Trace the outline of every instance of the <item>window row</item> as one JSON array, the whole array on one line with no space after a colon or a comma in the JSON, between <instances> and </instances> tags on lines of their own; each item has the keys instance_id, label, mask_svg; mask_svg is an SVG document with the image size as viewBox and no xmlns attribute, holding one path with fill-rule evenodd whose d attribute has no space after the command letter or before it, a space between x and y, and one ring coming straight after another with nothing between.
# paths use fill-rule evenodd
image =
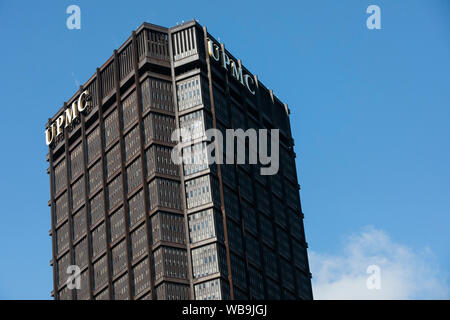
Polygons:
<instances>
[{"instance_id":1,"label":"window row","mask_svg":"<svg viewBox=\"0 0 450 320\"><path fill-rule=\"evenodd\" d=\"M183 148L183 169L185 175L190 175L205 170L209 167L208 153L206 141L202 143L199 143L191 145L187 147Z\"/></svg>"},{"instance_id":2,"label":"window row","mask_svg":"<svg viewBox=\"0 0 450 320\"><path fill-rule=\"evenodd\" d=\"M225 296L221 293L225 291L223 287L225 287L224 284L223 280L219 279L214 279L195 285L194 289L195 293L195 299L198 300L222 300L224 297Z\"/></svg>"},{"instance_id":3,"label":"window row","mask_svg":"<svg viewBox=\"0 0 450 320\"><path fill-rule=\"evenodd\" d=\"M204 137L208 129L212 128L212 119L210 115L202 110L198 110L179 117L179 121L181 134L181 141L183 142L198 139Z\"/></svg>"},{"instance_id":4,"label":"window row","mask_svg":"<svg viewBox=\"0 0 450 320\"><path fill-rule=\"evenodd\" d=\"M159 247L154 253L153 251L154 274L154 278L156 281L163 277L166 277L182 279L187 279L188 266L187 265L187 257L186 250L180 249L179 248L165 247Z\"/></svg>"},{"instance_id":5,"label":"window row","mask_svg":"<svg viewBox=\"0 0 450 320\"><path fill-rule=\"evenodd\" d=\"M226 260L226 255L224 247L215 243L213 243L208 245L197 248L191 250L192 259L193 277L196 278L204 277L218 272L222 272L225 276L227 275Z\"/></svg>"},{"instance_id":6,"label":"window row","mask_svg":"<svg viewBox=\"0 0 450 320\"><path fill-rule=\"evenodd\" d=\"M171 82L166 81L158 79L151 78L147 78L141 85L142 105L143 110L143 114L151 108L161 110L172 112L174 111L173 104L173 95L172 86Z\"/></svg>"},{"instance_id":7,"label":"window row","mask_svg":"<svg viewBox=\"0 0 450 320\"><path fill-rule=\"evenodd\" d=\"M213 198L212 197L211 184L210 179L212 178L208 175L206 175L201 177L190 180L185 183L185 187L187 208L189 209L193 208L212 202Z\"/></svg>"},{"instance_id":8,"label":"window row","mask_svg":"<svg viewBox=\"0 0 450 320\"><path fill-rule=\"evenodd\" d=\"M163 282L163 283L159 285L156 289L156 298L159 300L188 300L189 298L189 287L185 285L168 282Z\"/></svg>"},{"instance_id":9,"label":"window row","mask_svg":"<svg viewBox=\"0 0 450 320\"><path fill-rule=\"evenodd\" d=\"M143 121L144 131L144 144L148 144L151 140L155 140L169 143L172 142L172 135L176 127L175 120L176 119L172 116L163 115L151 113L144 117Z\"/></svg>"},{"instance_id":10,"label":"window row","mask_svg":"<svg viewBox=\"0 0 450 320\"><path fill-rule=\"evenodd\" d=\"M172 148L156 145L152 145L145 153L146 159L146 163L147 177L151 176L154 174L162 174L174 176L179 176L179 166L172 161Z\"/></svg>"},{"instance_id":11,"label":"window row","mask_svg":"<svg viewBox=\"0 0 450 320\"><path fill-rule=\"evenodd\" d=\"M239 288L243 289L247 289L247 281L246 270L244 260L243 260L235 254L231 254L230 256L231 274L232 272L233 285L237 285Z\"/></svg>"},{"instance_id":12,"label":"window row","mask_svg":"<svg viewBox=\"0 0 450 320\"><path fill-rule=\"evenodd\" d=\"M150 204L151 209L160 206L169 208L174 209L181 209L180 185L178 181L167 180L167 179L156 178L149 183L149 187L150 199L151 199Z\"/></svg>"},{"instance_id":13,"label":"window row","mask_svg":"<svg viewBox=\"0 0 450 320\"><path fill-rule=\"evenodd\" d=\"M220 219L213 209L208 209L188 215L189 233L190 243L196 243L208 239L216 237L218 229L218 225L221 224Z\"/></svg>"},{"instance_id":14,"label":"window row","mask_svg":"<svg viewBox=\"0 0 450 320\"><path fill-rule=\"evenodd\" d=\"M152 240L154 244L160 241L164 241L185 244L184 220L184 216L162 212L158 212L151 217L152 234Z\"/></svg>"},{"instance_id":15,"label":"window row","mask_svg":"<svg viewBox=\"0 0 450 320\"><path fill-rule=\"evenodd\" d=\"M199 75L177 82L177 90L178 106L179 112L196 106L202 104L202 85L200 84L201 80Z\"/></svg>"}]
</instances>

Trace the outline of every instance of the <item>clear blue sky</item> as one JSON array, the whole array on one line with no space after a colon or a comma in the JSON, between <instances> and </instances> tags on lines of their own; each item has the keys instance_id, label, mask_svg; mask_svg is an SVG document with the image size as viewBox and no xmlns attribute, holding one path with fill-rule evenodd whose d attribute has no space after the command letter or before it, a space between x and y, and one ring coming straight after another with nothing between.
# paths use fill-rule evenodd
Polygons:
<instances>
[{"instance_id":1,"label":"clear blue sky","mask_svg":"<svg viewBox=\"0 0 450 320\"><path fill-rule=\"evenodd\" d=\"M434 265L441 270L437 279L448 286L448 280L443 277L450 268L450 147L450 1L363 1L225 1L218 7L216 1L108 1L4 1L0 2L0 80L1 100L0 133L2 140L2 154L0 161L0 298L49 299L51 289L51 242L47 232L50 228L49 191L44 133L44 124L78 88L78 83L84 83L126 38L144 21L165 26L196 18L237 57L290 107L292 128L295 141L307 240L311 252L334 257L345 256L345 240L366 226L385 232L393 242L416 252L427 250L433 254ZM72 4L81 6L81 30L67 30L65 9ZM372 3L381 7L381 30L367 30L366 25L366 9ZM417 278L428 278L427 274L418 271ZM418 294L419 298L432 297Z\"/></svg>"}]
</instances>

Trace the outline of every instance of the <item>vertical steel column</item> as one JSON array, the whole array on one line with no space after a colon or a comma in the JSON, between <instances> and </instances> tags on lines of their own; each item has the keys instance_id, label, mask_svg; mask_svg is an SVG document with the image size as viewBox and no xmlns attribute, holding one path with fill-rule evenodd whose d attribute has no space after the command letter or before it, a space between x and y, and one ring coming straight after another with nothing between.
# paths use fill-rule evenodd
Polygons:
<instances>
[{"instance_id":1,"label":"vertical steel column","mask_svg":"<svg viewBox=\"0 0 450 320\"><path fill-rule=\"evenodd\" d=\"M70 161L69 163L70 156L69 151L68 132L67 127L64 131L64 140L66 168L66 182L68 202L68 217L69 239L69 245L70 265L74 265L74 256L73 252L74 252L72 237L72 229L73 231L72 224L72 195L70 173ZM73 301L75 297L75 290L71 290L71 295ZM64 110L68 109L67 108L67 104L68 103L64 102ZM81 94L81 89L80 92Z\"/></svg>"},{"instance_id":2,"label":"vertical steel column","mask_svg":"<svg viewBox=\"0 0 450 320\"><path fill-rule=\"evenodd\" d=\"M242 199L240 189L239 180L238 175L239 177L239 171L237 166L236 153L232 155L234 160L233 169L235 172L235 177L237 186L238 200L239 201L238 206L238 211L241 230L243 249L244 258L245 262L245 269L247 284L247 292L248 298L250 295L249 270L246 247L245 230L243 222L244 220L242 216ZM225 73L226 93L226 97L227 107L229 115L230 127L234 128L230 98L230 94L229 79L228 73ZM239 65L241 68L241 60L238 60ZM240 89L240 95L242 99L242 92ZM242 127L238 129L243 129Z\"/></svg>"},{"instance_id":3,"label":"vertical steel column","mask_svg":"<svg viewBox=\"0 0 450 320\"><path fill-rule=\"evenodd\" d=\"M52 145L49 145L49 165L50 187L50 193L51 223L52 245L52 255L53 283L54 301L59 299L57 287L57 270L56 249L56 231L55 224L56 218L55 195L54 180L55 176L54 172L53 155L53 150ZM51 129L51 120L49 117L47 127ZM70 233L70 237L72 236ZM71 232L71 230L68 231Z\"/></svg>"},{"instance_id":4,"label":"vertical steel column","mask_svg":"<svg viewBox=\"0 0 450 320\"><path fill-rule=\"evenodd\" d=\"M257 231L260 236L258 238L259 247L260 251L260 260L262 268L263 274L263 278L264 288L263 286L264 296L266 300L268 296L267 286L266 271L264 260L264 252L263 248L264 244L262 242L261 235L262 235L259 218L259 213L257 208L256 211L256 215ZM255 90L257 105L261 107L261 94L259 88L259 84L258 79L256 75L254 75L255 85ZM262 120L261 113L259 112L258 111L259 119L263 125ZM246 118L246 122L248 122L247 115ZM254 183L252 178L253 186L254 188Z\"/></svg>"},{"instance_id":5,"label":"vertical steel column","mask_svg":"<svg viewBox=\"0 0 450 320\"><path fill-rule=\"evenodd\" d=\"M289 221L289 214L290 214L286 209L286 202L284 201L282 203L283 205L283 209L286 213L286 219L288 219L287 223L288 227L287 229L289 246L290 246L290 253L291 257L290 261L291 263L294 267L294 275L293 273L294 281L294 292L295 290L294 296L298 296L297 279L297 273L295 272L294 257L294 253L292 245L292 240L291 227ZM284 174L283 174L283 178L281 179L282 191L282 196L283 200L287 200L286 192L285 187L285 183ZM288 116L288 120L289 134L290 136L290 121ZM295 176L297 182L297 174L295 166L294 165ZM293 144L293 140L292 140L291 136L288 137L290 138L289 143ZM286 105L284 105L285 107L286 112L288 115L288 110ZM281 172L283 173L283 168L281 168Z\"/></svg>"},{"instance_id":6,"label":"vertical steel column","mask_svg":"<svg viewBox=\"0 0 450 320\"><path fill-rule=\"evenodd\" d=\"M108 278L108 296L111 301L113 297L112 275L111 258L111 249L109 241L108 232L108 224L109 214L107 204L107 182L106 159L105 150L106 146L105 142L104 131L103 106L102 100L103 98L103 94L101 86L101 73L99 67L96 70L96 81L97 91L98 117L100 133L100 145L101 153L102 173L103 204L104 208L104 218L106 237L105 241L106 241L107 266Z\"/></svg>"},{"instance_id":7,"label":"vertical steel column","mask_svg":"<svg viewBox=\"0 0 450 320\"><path fill-rule=\"evenodd\" d=\"M270 191L270 214L272 225L272 231L274 235L275 255L277 258L277 268L279 277L278 280L280 285L279 286L279 293L281 298L283 298L282 281L281 276L281 272L280 259L281 259L279 251L278 240L275 223L274 211L271 190ZM272 106L274 105L274 100L272 90L270 90L271 94ZM272 153L272 148L271 151Z\"/></svg>"},{"instance_id":8,"label":"vertical steel column","mask_svg":"<svg viewBox=\"0 0 450 320\"><path fill-rule=\"evenodd\" d=\"M114 78L116 94L116 106L118 110L119 133L119 137L121 160L122 193L123 199L124 217L125 223L127 258L128 286L129 286L129 297L130 301L133 297L132 297L131 264L130 242L129 225L128 213L129 211L127 196L126 183L125 154L124 153L125 148L124 141L124 129L122 121L123 116L121 108L122 103L121 101L119 71L119 66L117 50L114 50L114 58L112 63L114 64Z\"/></svg>"},{"instance_id":9,"label":"vertical steel column","mask_svg":"<svg viewBox=\"0 0 450 320\"><path fill-rule=\"evenodd\" d=\"M186 200L183 163L179 164L180 180L180 186L181 196L182 208L184 215L184 220L185 234L187 255L189 286L190 290L189 291L190 299L195 300L193 281L192 262L188 220ZM173 49L172 34L170 30L168 32L169 48L169 52L171 69L171 73L173 93L174 108L176 123L176 127L180 129L179 119L178 102L176 80L176 75L174 66L173 53Z\"/></svg>"},{"instance_id":10,"label":"vertical steel column","mask_svg":"<svg viewBox=\"0 0 450 320\"><path fill-rule=\"evenodd\" d=\"M229 287L230 291L230 299L234 301L234 294L232 276L230 256L229 242L227 228L226 213L225 208L223 188L223 184L221 172L221 165L217 163L217 171L219 182L219 188L221 203L221 208L223 225L224 235L224 239L226 251L227 264L228 274ZM217 130L216 117L215 115L214 100L212 82L212 78L210 61L208 51L207 35L207 31L206 27L203 27L204 39L205 51L205 55L207 67L207 72L208 76L211 107L212 118L213 124L213 128ZM218 144L216 138L214 142L216 150L218 150ZM224 50L223 44L221 49Z\"/></svg>"},{"instance_id":11,"label":"vertical steel column","mask_svg":"<svg viewBox=\"0 0 450 320\"><path fill-rule=\"evenodd\" d=\"M149 218L149 210L150 206L149 199L149 193L145 168L146 166L144 144L144 130L142 116L142 111L141 90L139 78L138 55L136 41L136 32L132 31L132 55L134 72L135 90L137 102L139 134L140 139L141 167L144 199L145 213L145 222L147 241L148 262L152 300L156 299L155 286L152 271L153 264L152 249L152 242L150 229L151 225Z\"/></svg>"},{"instance_id":12,"label":"vertical steel column","mask_svg":"<svg viewBox=\"0 0 450 320\"><path fill-rule=\"evenodd\" d=\"M292 150L289 150L289 154L295 156L295 152L293 151L294 141L292 137L292 133L291 128L289 116L290 112L287 104L283 104L285 109L288 117L288 135L290 146L288 147L292 147ZM308 248L304 231L304 226L303 222L304 216L302 209L301 202L301 198L300 193L298 198L299 212L300 217L301 215L301 219L303 234L303 238L305 242L305 247ZM291 227L289 227L289 241L291 252L291 258L293 263L294 257L294 253L292 245ZM298 289L297 274L295 271L294 275L295 283L295 295L298 296ZM312 276L310 272L308 255L306 254L305 259L306 257L306 265L308 273L310 280ZM296 179L295 179L299 187L298 194L300 190L300 186L298 183L298 175L297 170L294 159L294 170ZM282 179L283 197L286 198L286 192L284 187L285 185L285 181L286 180ZM313 297L311 289L311 297ZM294 265L294 269L296 268Z\"/></svg>"},{"instance_id":13,"label":"vertical steel column","mask_svg":"<svg viewBox=\"0 0 450 320\"><path fill-rule=\"evenodd\" d=\"M261 240L262 233L260 228L259 219L259 215L260 215L259 211L258 206L256 206L256 218L258 234L259 234L258 240L260 252L260 259L262 259L261 263L263 270L265 276L264 253L262 239ZM258 203L259 196L256 190L256 186L257 182L255 176L255 168L252 166L250 166L250 177L254 194L253 198L256 204ZM248 113L248 109L245 103L245 97L242 93L242 88L239 89L239 94L243 104L242 106L244 110L244 115L247 128L249 128ZM239 201L242 202L242 198L240 190L240 179L239 182ZM263 279L266 288L266 276ZM250 151L250 145L248 145L248 151ZM249 274L248 268L246 273ZM241 67L240 59L239 64ZM251 129L256 129L255 127ZM228 85L228 80L227 83ZM275 231L274 234L275 236Z\"/></svg>"},{"instance_id":14,"label":"vertical steel column","mask_svg":"<svg viewBox=\"0 0 450 320\"><path fill-rule=\"evenodd\" d=\"M90 208L89 204L88 187L87 158L87 141L85 123L85 116L80 112L81 124L81 135L82 139L83 159L83 177L85 181L85 210L86 236L88 252L88 267L89 279L88 284L90 289L89 292L90 300L94 299L93 298L94 284L93 278L93 274L92 247L92 238L90 230L89 215Z\"/></svg>"}]
</instances>

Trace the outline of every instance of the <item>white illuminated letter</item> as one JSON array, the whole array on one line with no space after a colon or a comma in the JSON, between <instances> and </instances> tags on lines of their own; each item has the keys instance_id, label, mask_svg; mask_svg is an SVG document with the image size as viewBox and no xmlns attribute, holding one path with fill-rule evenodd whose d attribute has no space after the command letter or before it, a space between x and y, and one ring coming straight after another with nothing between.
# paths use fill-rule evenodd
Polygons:
<instances>
[{"instance_id":1,"label":"white illuminated letter","mask_svg":"<svg viewBox=\"0 0 450 320\"><path fill-rule=\"evenodd\" d=\"M74 101L71 108L67 108L65 112L65 127L66 127L78 116L77 103L78 102Z\"/></svg>"},{"instance_id":2,"label":"white illuminated letter","mask_svg":"<svg viewBox=\"0 0 450 320\"><path fill-rule=\"evenodd\" d=\"M244 85L243 75L241 66L235 66L238 64L234 61L231 62L232 72L232 76L239 81Z\"/></svg>"},{"instance_id":3,"label":"white illuminated letter","mask_svg":"<svg viewBox=\"0 0 450 320\"><path fill-rule=\"evenodd\" d=\"M49 145L50 145L53 140L54 132L54 128L53 123L49 128L45 130L46 144Z\"/></svg>"},{"instance_id":4,"label":"white illuminated letter","mask_svg":"<svg viewBox=\"0 0 450 320\"><path fill-rule=\"evenodd\" d=\"M220 57L219 52L219 48L213 41L208 39L208 48L209 54L215 61L219 61Z\"/></svg>"},{"instance_id":5,"label":"white illuminated letter","mask_svg":"<svg viewBox=\"0 0 450 320\"><path fill-rule=\"evenodd\" d=\"M228 70L227 65L230 65L230 59L226 53L225 54L225 50L223 50L222 53L222 63L223 69L224 67L227 71Z\"/></svg>"},{"instance_id":6,"label":"white illuminated letter","mask_svg":"<svg viewBox=\"0 0 450 320\"><path fill-rule=\"evenodd\" d=\"M254 82L252 78L249 74L245 74L244 77L245 85L249 91L253 94L255 94L255 91L251 89L249 83L249 78L251 81L253 85L254 83Z\"/></svg>"},{"instance_id":7,"label":"white illuminated letter","mask_svg":"<svg viewBox=\"0 0 450 320\"><path fill-rule=\"evenodd\" d=\"M61 134L62 132L62 128L61 128L64 122L65 118L64 114L62 114L56 121L56 130L57 136Z\"/></svg>"},{"instance_id":8,"label":"white illuminated letter","mask_svg":"<svg viewBox=\"0 0 450 320\"><path fill-rule=\"evenodd\" d=\"M82 92L79 97L78 100L78 111L81 112L85 110L88 105L89 105L87 100L86 99L87 94L88 96L88 92L87 90L83 92Z\"/></svg>"}]
</instances>

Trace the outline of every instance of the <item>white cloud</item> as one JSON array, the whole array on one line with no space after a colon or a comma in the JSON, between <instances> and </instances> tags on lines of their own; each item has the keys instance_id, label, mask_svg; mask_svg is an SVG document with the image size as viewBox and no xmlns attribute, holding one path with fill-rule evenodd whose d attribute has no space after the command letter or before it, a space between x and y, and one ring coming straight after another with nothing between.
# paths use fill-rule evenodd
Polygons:
<instances>
[{"instance_id":1,"label":"white cloud","mask_svg":"<svg viewBox=\"0 0 450 320\"><path fill-rule=\"evenodd\" d=\"M341 254L337 255L322 254L309 250L310 269L313 275L312 279L314 299L449 299L450 291L446 274L440 270L435 258L429 249L425 249L418 252L407 246L393 242L384 231L370 227L366 227L359 234L347 237ZM366 272L369 265L377 265L380 269L381 289L368 289L367 280L371 275Z\"/></svg>"}]
</instances>

